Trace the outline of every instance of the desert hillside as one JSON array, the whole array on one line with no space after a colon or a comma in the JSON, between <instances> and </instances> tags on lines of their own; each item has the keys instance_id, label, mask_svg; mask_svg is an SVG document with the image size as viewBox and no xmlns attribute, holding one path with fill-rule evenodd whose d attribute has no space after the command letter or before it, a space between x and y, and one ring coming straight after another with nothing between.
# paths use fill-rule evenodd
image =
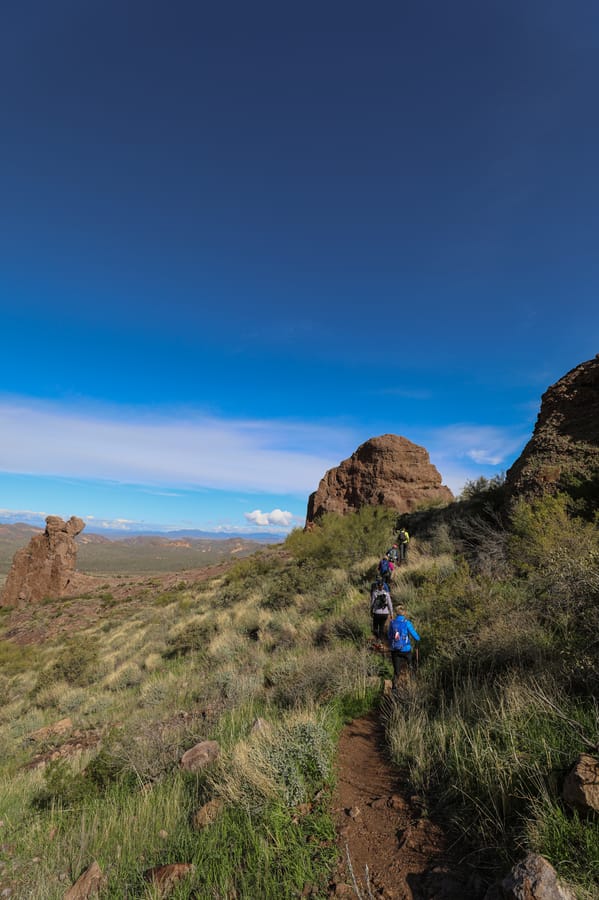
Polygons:
<instances>
[{"instance_id":1,"label":"desert hillside","mask_svg":"<svg viewBox=\"0 0 599 900\"><path fill-rule=\"evenodd\" d=\"M441 878L441 896L483 898L529 850L549 861L580 897L596 897L599 845L596 812L581 813L564 794L565 777L581 757L597 746L599 668L594 648L598 624L597 531L562 495L518 504L507 519L501 511L501 486L478 484L465 499L414 521L410 556L393 583L394 602L404 604L421 635L418 673L397 694L385 699L384 682L391 675L388 656L371 648L368 596L377 561L395 537L396 512L372 507L346 516L325 515L311 532L294 531L286 543L217 569L177 576L108 577L81 595L2 612L0 652L4 704L0 713L2 853L0 887L15 897L58 898L85 872L100 885L100 897L311 897L376 895L424 897ZM396 781L389 794L369 792L368 809L336 807L334 784L353 754L364 734L343 726L373 712L379 720ZM371 848L363 822L383 822L406 867L401 873L372 853L355 853L352 877L345 846ZM378 802L385 815L368 819ZM341 734L344 759L335 761Z\"/></svg>"}]
</instances>

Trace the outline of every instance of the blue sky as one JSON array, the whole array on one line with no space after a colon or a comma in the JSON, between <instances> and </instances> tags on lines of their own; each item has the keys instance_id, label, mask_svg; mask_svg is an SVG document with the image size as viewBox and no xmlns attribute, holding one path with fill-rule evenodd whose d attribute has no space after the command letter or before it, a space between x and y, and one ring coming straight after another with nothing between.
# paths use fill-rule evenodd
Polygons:
<instances>
[{"instance_id":1,"label":"blue sky","mask_svg":"<svg viewBox=\"0 0 599 900\"><path fill-rule=\"evenodd\" d=\"M4 11L0 40L0 298L3 336L0 390L0 518L54 513L122 527L282 530L303 522L308 495L324 473L372 435L394 432L425 446L449 486L457 493L465 480L506 469L530 436L544 389L598 350L599 120L595 95L599 78L599 6L580 0L414 2L266 4L86 0L24 0Z\"/></svg>"}]
</instances>

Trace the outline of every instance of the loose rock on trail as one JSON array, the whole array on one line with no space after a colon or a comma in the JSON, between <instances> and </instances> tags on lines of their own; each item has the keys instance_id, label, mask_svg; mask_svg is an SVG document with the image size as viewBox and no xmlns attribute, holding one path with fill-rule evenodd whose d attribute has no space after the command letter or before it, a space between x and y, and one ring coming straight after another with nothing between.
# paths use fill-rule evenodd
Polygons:
<instances>
[{"instance_id":1,"label":"loose rock on trail","mask_svg":"<svg viewBox=\"0 0 599 900\"><path fill-rule=\"evenodd\" d=\"M397 768L390 763L385 752L383 729L378 711L349 723L342 733L339 745L337 786L333 800L341 861L331 888L331 897L392 898L396 900L478 900L484 896L486 884L459 860L442 825L424 814L419 797L410 793Z\"/></svg>"}]
</instances>

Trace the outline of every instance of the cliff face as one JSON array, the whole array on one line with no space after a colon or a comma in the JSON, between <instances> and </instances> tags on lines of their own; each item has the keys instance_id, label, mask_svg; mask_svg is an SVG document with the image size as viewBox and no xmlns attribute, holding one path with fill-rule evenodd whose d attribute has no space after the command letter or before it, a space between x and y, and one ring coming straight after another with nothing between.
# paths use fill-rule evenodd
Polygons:
<instances>
[{"instance_id":1,"label":"cliff face","mask_svg":"<svg viewBox=\"0 0 599 900\"><path fill-rule=\"evenodd\" d=\"M508 498L523 496L532 497L570 487L573 481L599 488L599 354L596 357L575 367L543 394L539 413L532 437L519 457L506 474L506 489Z\"/></svg>"},{"instance_id":2,"label":"cliff face","mask_svg":"<svg viewBox=\"0 0 599 900\"><path fill-rule=\"evenodd\" d=\"M47 516L45 531L32 537L28 545L15 553L10 571L0 598L0 606L22 606L29 603L37 603L47 596L60 597L66 588L75 570L77 549L75 536L83 530L85 523L80 518L72 517L65 523L59 516Z\"/></svg>"},{"instance_id":3,"label":"cliff face","mask_svg":"<svg viewBox=\"0 0 599 900\"><path fill-rule=\"evenodd\" d=\"M342 514L367 506L381 505L394 509L401 513L410 511L422 503L439 501L448 503L454 499L452 493L442 482L441 476L430 460L427 450L398 435L389 434L369 439L337 467L330 470L323 477L317 490L309 497L306 522L310 524L328 511Z\"/></svg>"}]
</instances>

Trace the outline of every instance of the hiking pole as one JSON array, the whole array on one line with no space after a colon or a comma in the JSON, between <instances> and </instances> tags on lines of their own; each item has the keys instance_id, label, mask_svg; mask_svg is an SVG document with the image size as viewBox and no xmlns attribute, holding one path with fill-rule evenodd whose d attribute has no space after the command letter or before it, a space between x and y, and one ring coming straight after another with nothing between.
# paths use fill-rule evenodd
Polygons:
<instances>
[{"instance_id":1,"label":"hiking pole","mask_svg":"<svg viewBox=\"0 0 599 900\"><path fill-rule=\"evenodd\" d=\"M416 662L416 670L418 673L419 667L419 649L417 644L415 648Z\"/></svg>"}]
</instances>

